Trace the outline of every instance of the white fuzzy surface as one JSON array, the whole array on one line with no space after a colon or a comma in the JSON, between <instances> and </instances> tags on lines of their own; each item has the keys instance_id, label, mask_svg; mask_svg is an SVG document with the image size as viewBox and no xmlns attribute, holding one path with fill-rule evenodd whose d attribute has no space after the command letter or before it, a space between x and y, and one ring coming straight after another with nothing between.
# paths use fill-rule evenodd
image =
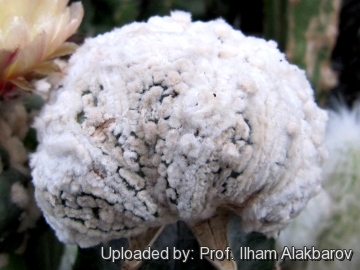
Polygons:
<instances>
[{"instance_id":1,"label":"white fuzzy surface","mask_svg":"<svg viewBox=\"0 0 360 270\"><path fill-rule=\"evenodd\" d=\"M31 161L37 200L47 219L62 241L88 246L119 237L135 235L152 226L157 226L180 220L198 220L210 218L219 206L231 208L241 217L246 230L263 232L268 235L274 235L302 210L309 198L319 192L321 168L326 153L322 142L327 115L314 104L312 90L303 71L288 63L274 42L245 36L220 20L208 22L191 22L190 14L174 11L170 17L151 17L147 23L133 23L87 41L71 58L68 73L63 82L63 87L44 109L34 125L38 131L39 146Z\"/></svg>"}]
</instances>

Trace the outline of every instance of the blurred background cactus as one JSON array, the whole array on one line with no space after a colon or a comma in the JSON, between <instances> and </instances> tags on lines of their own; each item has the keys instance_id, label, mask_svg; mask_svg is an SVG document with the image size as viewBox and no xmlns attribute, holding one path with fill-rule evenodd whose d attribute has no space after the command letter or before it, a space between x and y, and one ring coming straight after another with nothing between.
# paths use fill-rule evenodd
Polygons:
<instances>
[{"instance_id":1,"label":"blurred background cactus","mask_svg":"<svg viewBox=\"0 0 360 270\"><path fill-rule=\"evenodd\" d=\"M79 2L67 7L68 0L61 0L17 1L5 0L0 3L1 14L0 19L0 267L7 269L51 269L60 261L63 245L59 243L44 221L35 201L28 163L28 154L35 150L37 144L35 131L31 127L32 120L43 104L43 100L40 95L32 92L37 88L36 84L42 79L55 72L61 74L61 66L53 59L72 53L78 46L65 41L77 30L83 16L83 8ZM51 86L48 82L42 81L43 86L38 88L43 90L43 97Z\"/></svg>"},{"instance_id":2,"label":"blurred background cactus","mask_svg":"<svg viewBox=\"0 0 360 270\"><path fill-rule=\"evenodd\" d=\"M360 39L358 34L360 27L360 4L354 0L265 0L243 1L221 0L196 0L192 1L172 0L82 0L85 14L76 37L71 38L80 43L83 37L96 35L134 21L144 21L155 15L168 15L171 10L178 9L191 12L194 20L209 20L222 17L235 28L241 30L246 34L276 40L290 61L305 69L314 88L319 104L332 106L334 100L345 102L350 108L357 99L360 87ZM18 49L27 48L32 55L40 45L31 42L36 38L30 35L25 45L11 49L11 44L4 42L4 34L21 37L17 28L11 29L5 19L15 12L26 12L14 1L1 1L0 6L0 75L0 269L119 269L120 265L102 260L100 256L99 247L88 249L79 249L75 246L61 244L43 219L35 204L28 165L28 156L36 147L36 135L31 126L33 118L42 106L44 97L51 84L57 83L55 78L38 81L53 71L61 75L61 67L54 65L53 58L69 53L75 48L69 44L40 57L34 65L9 78L10 65L18 55L25 56ZM160 249L166 246L176 246L180 248L194 248L198 245L191 231L182 223L168 225L154 245ZM251 246L257 249L274 248L274 240L257 234L244 235L241 230L241 221L233 217L229 227L232 236L231 243L235 250L241 245ZM145 263L142 269L211 269L211 265L205 261L196 260L185 265L177 261L159 263L154 261ZM242 261L238 263L238 269L273 269L276 262L248 262ZM110 247L128 246L125 239L109 243ZM46 0L35 2L43 8L37 12L47 12ZM72 31L65 33L61 43L75 31L78 24L74 24ZM19 88L40 90L39 94L27 93ZM25 17L35 10L30 9ZM358 155L353 154L353 158L358 160ZM323 235L332 233L329 229ZM354 177L359 181L359 173ZM16 45L25 43L24 39ZM331 177L341 178L339 174Z\"/></svg>"},{"instance_id":3,"label":"blurred background cactus","mask_svg":"<svg viewBox=\"0 0 360 270\"><path fill-rule=\"evenodd\" d=\"M277 40L281 49L286 52L289 61L297 65L306 71L307 75L315 90L317 99L324 99L328 93L337 83L337 75L331 67L331 55L337 38L338 28L338 21L341 3L341 0L301 0L297 1L281 0L264 0L265 21L264 34L266 38Z\"/></svg>"}]
</instances>

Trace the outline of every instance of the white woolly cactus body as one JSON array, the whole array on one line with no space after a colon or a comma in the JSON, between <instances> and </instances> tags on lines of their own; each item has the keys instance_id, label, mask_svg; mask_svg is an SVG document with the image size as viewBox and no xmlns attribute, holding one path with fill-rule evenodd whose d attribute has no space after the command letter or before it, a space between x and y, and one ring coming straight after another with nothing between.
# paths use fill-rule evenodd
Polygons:
<instances>
[{"instance_id":1,"label":"white woolly cactus body","mask_svg":"<svg viewBox=\"0 0 360 270\"><path fill-rule=\"evenodd\" d=\"M273 235L301 211L309 199L320 190L320 173L325 151L322 144L326 113L318 108L313 100L312 90L303 71L288 63L274 42L245 36L221 20L191 23L190 14L175 12L169 17L153 17L146 23L134 23L89 40L71 57L68 73L55 98L46 105L35 125L38 131L39 146L31 161L38 204L61 240L87 246L111 239L136 235L151 227L159 226L179 220L193 221L211 218L218 207L226 207L241 216L246 230Z\"/></svg>"}]
</instances>

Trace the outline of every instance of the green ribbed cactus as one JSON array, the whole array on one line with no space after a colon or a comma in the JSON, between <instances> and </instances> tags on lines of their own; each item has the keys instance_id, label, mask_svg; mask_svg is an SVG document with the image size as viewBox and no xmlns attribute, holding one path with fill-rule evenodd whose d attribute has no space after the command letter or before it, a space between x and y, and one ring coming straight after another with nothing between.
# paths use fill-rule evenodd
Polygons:
<instances>
[{"instance_id":1,"label":"green ribbed cactus","mask_svg":"<svg viewBox=\"0 0 360 270\"><path fill-rule=\"evenodd\" d=\"M264 21L265 37L277 40L281 49L285 51L289 61L306 70L307 75L315 90L318 99L322 99L326 94L337 82L337 75L331 70L330 63L330 57L336 41L341 0L295 0L291 1L285 0L264 0L265 21Z\"/></svg>"}]
</instances>

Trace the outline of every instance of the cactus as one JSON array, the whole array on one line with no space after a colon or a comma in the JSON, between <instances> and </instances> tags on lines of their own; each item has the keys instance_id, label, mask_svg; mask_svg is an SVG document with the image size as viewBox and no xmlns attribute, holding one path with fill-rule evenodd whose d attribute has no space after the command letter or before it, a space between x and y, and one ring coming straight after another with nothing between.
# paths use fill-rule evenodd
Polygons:
<instances>
[{"instance_id":1,"label":"cactus","mask_svg":"<svg viewBox=\"0 0 360 270\"><path fill-rule=\"evenodd\" d=\"M335 86L337 82L337 76L330 66L330 58L337 36L337 31L341 0L323 0L317 1L309 0L287 1L265 0L265 16L264 25L266 37L277 40L281 48L285 51L289 61L306 70L307 75L315 90L317 99L323 101L323 99L331 88Z\"/></svg>"},{"instance_id":2,"label":"cactus","mask_svg":"<svg viewBox=\"0 0 360 270\"><path fill-rule=\"evenodd\" d=\"M1 240L0 245L0 253L6 254L19 253L23 253L27 240L30 228L35 226L36 221L40 216L40 212L37 207L33 197L33 188L30 182L30 173L27 165L28 153L23 141L27 134L29 128L28 115L20 99L8 101L0 100L0 155L1 159L0 164L0 236ZM8 257L8 255L3 255L3 257Z\"/></svg>"},{"instance_id":3,"label":"cactus","mask_svg":"<svg viewBox=\"0 0 360 270\"><path fill-rule=\"evenodd\" d=\"M100 246L89 249L83 249L59 243L54 234L42 219L33 199L33 191L29 171L27 166L28 156L37 146L35 130L30 127L34 114L41 108L43 102L41 96L30 94L22 94L17 97L8 98L0 97L0 239L0 268L7 263L6 269L26 269L30 268L53 269L83 269L118 269L120 265L105 261L100 257ZM305 69L319 99L326 95L326 91L336 82L336 77L330 70L329 60L336 36L337 19L340 7L340 0L322 0L318 1L308 0L289 1L283 0L264 0L265 22L265 37L277 40L281 49L285 51L290 61ZM199 0L186 2L179 0L145 1L113 0L102 1L104 13L99 10L95 0L82 0L86 15L80 30L88 35L94 35L136 20L144 20L153 15L169 14L170 10L179 9L190 11L195 19L203 19L213 15L215 8L223 15L232 9L230 1L210 0ZM174 246L185 249L193 249L199 246L189 228L181 222L167 226L154 244L154 248L161 249L168 246ZM241 228L241 220L232 217L228 231L232 236L230 240L233 250L238 250L240 246L250 246L256 249L274 249L274 239L268 239L259 233L245 234ZM173 268L178 270L183 267L212 269L207 261L194 259L196 260L185 265L173 260L168 262L150 261L145 263L141 269ZM275 262L238 261L238 269L274 269ZM108 243L108 246L118 247L128 247L126 238ZM37 258L37 265L30 263L29 257Z\"/></svg>"},{"instance_id":4,"label":"cactus","mask_svg":"<svg viewBox=\"0 0 360 270\"><path fill-rule=\"evenodd\" d=\"M42 106L43 100L38 94L20 93L19 90L15 90L20 95L10 99L3 98L0 102L0 240L0 269L54 269L54 265L59 265L63 248L63 244L58 241L53 232L41 217L41 213L36 204L34 197L34 190L31 182L30 173L27 163L28 163L28 154L35 150L37 144L35 130L30 127L34 116Z\"/></svg>"}]
</instances>

